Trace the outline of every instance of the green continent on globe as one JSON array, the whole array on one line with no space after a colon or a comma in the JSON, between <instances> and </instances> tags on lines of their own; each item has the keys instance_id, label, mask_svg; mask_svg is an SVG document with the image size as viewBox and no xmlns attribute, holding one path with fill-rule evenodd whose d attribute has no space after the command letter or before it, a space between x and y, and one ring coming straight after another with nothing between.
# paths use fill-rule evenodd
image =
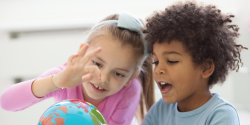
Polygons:
<instances>
[{"instance_id":1,"label":"green continent on globe","mask_svg":"<svg viewBox=\"0 0 250 125\"><path fill-rule=\"evenodd\" d=\"M97 108L92 105L89 106L91 106L91 110L90 114L93 121L95 125L101 125L100 122L104 124L108 124L107 123L105 119L102 115Z\"/></svg>"}]
</instances>

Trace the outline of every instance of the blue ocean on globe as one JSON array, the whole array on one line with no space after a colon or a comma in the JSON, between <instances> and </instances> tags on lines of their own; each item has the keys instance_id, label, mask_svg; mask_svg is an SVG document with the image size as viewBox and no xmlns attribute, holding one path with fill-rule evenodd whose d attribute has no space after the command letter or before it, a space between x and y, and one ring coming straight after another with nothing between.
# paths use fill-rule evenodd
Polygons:
<instances>
[{"instance_id":1,"label":"blue ocean on globe","mask_svg":"<svg viewBox=\"0 0 250 125\"><path fill-rule=\"evenodd\" d=\"M38 125L100 125L107 124L106 120L96 107L89 103L81 100L73 99L69 99L71 100L64 100L57 103L48 108L41 117L38 123Z\"/></svg>"}]
</instances>

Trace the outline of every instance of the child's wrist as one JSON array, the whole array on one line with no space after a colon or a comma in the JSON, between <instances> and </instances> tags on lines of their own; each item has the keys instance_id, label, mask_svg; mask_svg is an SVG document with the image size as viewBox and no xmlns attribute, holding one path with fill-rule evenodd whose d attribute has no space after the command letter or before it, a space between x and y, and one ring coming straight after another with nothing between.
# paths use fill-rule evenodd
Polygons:
<instances>
[{"instance_id":1,"label":"child's wrist","mask_svg":"<svg viewBox=\"0 0 250 125\"><path fill-rule=\"evenodd\" d=\"M59 85L55 83L59 83L58 80L57 81L55 77L57 76L54 74L52 75L51 76L51 82L53 86L57 89L63 89L63 87L59 86L61 85Z\"/></svg>"}]
</instances>

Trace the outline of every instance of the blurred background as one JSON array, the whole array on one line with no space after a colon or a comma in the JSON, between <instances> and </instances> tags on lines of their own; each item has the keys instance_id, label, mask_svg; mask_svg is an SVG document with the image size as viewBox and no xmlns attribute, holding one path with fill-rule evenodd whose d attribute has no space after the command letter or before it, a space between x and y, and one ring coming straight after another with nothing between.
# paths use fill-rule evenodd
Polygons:
<instances>
[{"instance_id":1,"label":"blurred background","mask_svg":"<svg viewBox=\"0 0 250 125\"><path fill-rule=\"evenodd\" d=\"M129 0L124 1L112 0L41 0L0 0L0 94L7 88L12 85L21 81L31 79L39 75L49 69L64 63L71 54L76 53L81 43L85 42L86 36L90 28L96 23L108 15L115 13L119 13L123 11L127 11L144 20L155 11L162 10L176 0L145 0L141 1ZM238 111L242 125L250 125L250 89L250 50L246 50L241 54L244 65L239 72L230 72L226 82L222 85L217 85L210 91L220 93L226 99L234 105ZM222 13L231 13L235 15L233 23L241 27L239 31L241 35L237 41L250 49L250 0L196 0L208 4L213 4L218 6L222 11ZM54 103L52 98L34 105L22 111L16 112L9 112L0 108L0 125L16 125L18 124L33 125L37 124L40 117L46 109ZM156 86L156 100L161 99L161 94Z\"/></svg>"}]
</instances>

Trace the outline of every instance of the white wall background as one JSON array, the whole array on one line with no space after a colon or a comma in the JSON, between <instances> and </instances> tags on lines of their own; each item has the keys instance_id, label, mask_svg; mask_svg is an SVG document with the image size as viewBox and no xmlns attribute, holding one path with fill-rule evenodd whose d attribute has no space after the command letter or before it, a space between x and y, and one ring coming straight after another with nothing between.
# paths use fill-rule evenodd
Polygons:
<instances>
[{"instance_id":1,"label":"white wall background","mask_svg":"<svg viewBox=\"0 0 250 125\"><path fill-rule=\"evenodd\" d=\"M68 57L73 53L76 53L79 46L85 39L89 29L92 26L101 19L110 14L126 11L130 12L143 20L156 10L162 10L167 6L171 4L174 0L157 0L151 1L147 0L141 1L128 0L124 1L107 0L103 1L99 0L93 0L91 1L83 0L5 0L0 0L0 94L8 87L14 84L14 78L21 78L24 80L30 79L35 77L49 69L65 62ZM212 92L219 92L225 98L236 106L240 113L239 115L243 125L250 125L247 119L249 119L250 105L249 91L250 85L250 73L248 68L250 68L250 50L242 52L242 59L244 63L244 68L239 73L231 72L226 82L221 86L215 86L212 90ZM237 41L250 49L250 28L248 29L250 22L250 7L249 9L250 1L248 0L196 0L202 2L215 4L219 6L223 12L231 12L236 15L234 22L239 25L241 36ZM48 99L29 108L23 111L13 113L0 109L0 125L14 125L19 124L32 125L36 124L44 111L53 104L53 99ZM160 94L156 91L156 98L160 99Z\"/></svg>"}]
</instances>

